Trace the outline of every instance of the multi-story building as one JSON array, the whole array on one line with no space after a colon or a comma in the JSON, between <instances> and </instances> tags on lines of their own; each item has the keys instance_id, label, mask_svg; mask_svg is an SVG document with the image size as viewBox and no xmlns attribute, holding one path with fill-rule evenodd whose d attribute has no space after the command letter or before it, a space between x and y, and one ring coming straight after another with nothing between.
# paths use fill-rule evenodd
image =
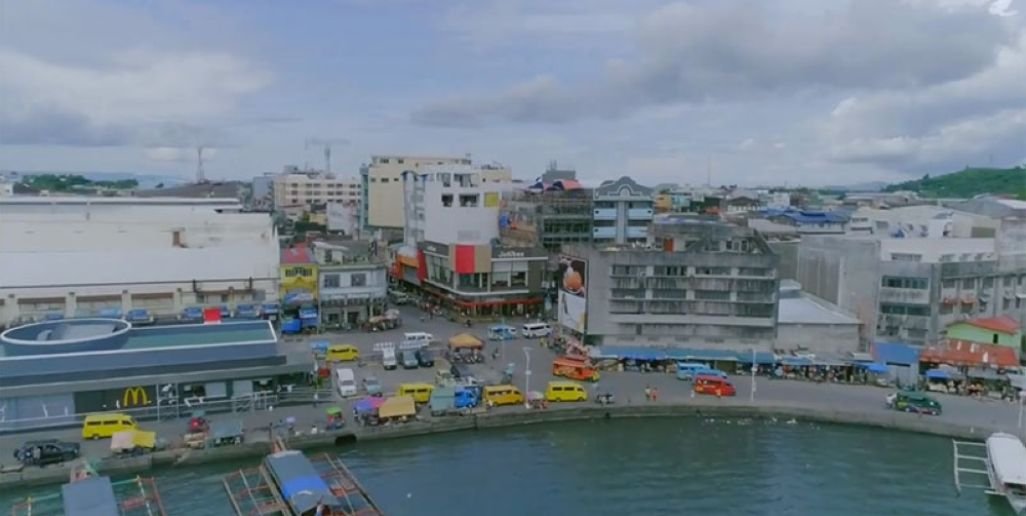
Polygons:
<instances>
[{"instance_id":1,"label":"multi-story building","mask_svg":"<svg viewBox=\"0 0 1026 516\"><path fill-rule=\"evenodd\" d=\"M503 198L499 222L501 239L504 245L515 246L540 246L557 254L565 244L588 243L592 241L593 205L593 193L591 189L582 188L576 180L559 180L540 189L515 189Z\"/></svg>"},{"instance_id":2,"label":"multi-story building","mask_svg":"<svg viewBox=\"0 0 1026 516\"><path fill-rule=\"evenodd\" d=\"M536 310L542 299L541 283L547 256L542 248L505 248L499 244L499 213L502 197L513 187L510 182L486 181L480 170L466 165L426 167L422 172L404 172L405 202L404 245L397 249L395 259L399 269L394 275L417 285L451 307L474 314L521 314Z\"/></svg>"},{"instance_id":3,"label":"multi-story building","mask_svg":"<svg viewBox=\"0 0 1026 516\"><path fill-rule=\"evenodd\" d=\"M616 180L605 181L594 190L592 237L596 244L625 244L642 243L648 240L648 226L652 222L654 211L654 202L652 189L639 185L631 177L624 176Z\"/></svg>"},{"instance_id":4,"label":"multi-story building","mask_svg":"<svg viewBox=\"0 0 1026 516\"><path fill-rule=\"evenodd\" d=\"M651 246L644 248L629 246L568 246L564 252L564 275L559 294L559 319L561 326L584 335L589 343L704 348L712 346L735 350L772 349L776 333L778 283L775 256L758 234L751 230L714 221L673 219L652 225Z\"/></svg>"},{"instance_id":5,"label":"multi-story building","mask_svg":"<svg viewBox=\"0 0 1026 516\"><path fill-rule=\"evenodd\" d=\"M938 342L948 324L973 317L1010 315L1021 321L1026 320L1026 219L1003 218L994 238L879 238L872 236L804 236L801 242L798 257L798 278L809 291L854 313L863 321L869 339L898 340L920 345Z\"/></svg>"},{"instance_id":6,"label":"multi-story building","mask_svg":"<svg viewBox=\"0 0 1026 516\"><path fill-rule=\"evenodd\" d=\"M361 167L361 190L366 201L362 209L361 219L365 227L402 229L405 219L403 172L419 173L431 167L460 166L470 167L473 163L469 156L460 158L452 157L434 157L391 155L371 156L371 162ZM509 168L494 164L478 167L479 180L484 183L508 183L512 181L512 176Z\"/></svg>"},{"instance_id":7,"label":"multi-story building","mask_svg":"<svg viewBox=\"0 0 1026 516\"><path fill-rule=\"evenodd\" d=\"M0 320L2 326L18 320L93 315L143 309L158 317L178 315L187 305L230 306L276 300L278 288L278 240L271 218L267 213L243 213L238 199L50 197L12 197L0 198Z\"/></svg>"},{"instance_id":8,"label":"multi-story building","mask_svg":"<svg viewBox=\"0 0 1026 516\"><path fill-rule=\"evenodd\" d=\"M374 316L382 314L385 308L387 289L386 265L383 251L379 252L377 243L372 241L347 240L335 242L316 241L311 246L318 266L319 284L318 288L321 319L326 326L345 324L354 327Z\"/></svg>"},{"instance_id":9,"label":"multi-story building","mask_svg":"<svg viewBox=\"0 0 1026 516\"><path fill-rule=\"evenodd\" d=\"M273 184L276 174L272 173L266 173L255 177L251 180L250 191L251 189L250 207L254 209L265 210L271 210L274 206Z\"/></svg>"},{"instance_id":10,"label":"multi-story building","mask_svg":"<svg viewBox=\"0 0 1026 516\"><path fill-rule=\"evenodd\" d=\"M847 231L853 234L870 234L882 237L909 238L974 238L993 237L1000 225L999 219L987 216L933 205L917 205L887 209L880 209L861 207L851 214L850 221Z\"/></svg>"},{"instance_id":11,"label":"multi-story building","mask_svg":"<svg viewBox=\"0 0 1026 516\"><path fill-rule=\"evenodd\" d=\"M302 206L321 205L331 202L337 202L351 204L360 204L362 195L360 181L356 179L339 178L332 174L315 171L302 171L294 167L287 167L283 173L274 177L272 186L275 210L288 206Z\"/></svg>"}]
</instances>

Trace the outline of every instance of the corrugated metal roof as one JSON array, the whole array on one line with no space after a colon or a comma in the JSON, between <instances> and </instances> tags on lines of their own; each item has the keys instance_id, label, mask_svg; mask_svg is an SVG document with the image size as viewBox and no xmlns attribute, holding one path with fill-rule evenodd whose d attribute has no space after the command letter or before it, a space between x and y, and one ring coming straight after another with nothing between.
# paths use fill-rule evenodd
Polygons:
<instances>
[{"instance_id":1,"label":"corrugated metal roof","mask_svg":"<svg viewBox=\"0 0 1026 516\"><path fill-rule=\"evenodd\" d=\"M824 304L819 303L805 295L791 298L780 298L778 306L778 324L825 324L848 325L858 325L860 321L838 309L832 309Z\"/></svg>"},{"instance_id":2,"label":"corrugated metal roof","mask_svg":"<svg viewBox=\"0 0 1026 516\"><path fill-rule=\"evenodd\" d=\"M872 346L872 352L875 360L884 364L912 366L918 364L920 352L918 348L908 344L892 342L875 342Z\"/></svg>"},{"instance_id":3,"label":"corrugated metal roof","mask_svg":"<svg viewBox=\"0 0 1026 516\"><path fill-rule=\"evenodd\" d=\"M967 341L950 339L938 346L930 346L923 349L920 356L920 361L961 366L988 366L1006 368L1019 366L1019 361L1014 348L990 344L975 343Z\"/></svg>"},{"instance_id":4,"label":"corrugated metal roof","mask_svg":"<svg viewBox=\"0 0 1026 516\"><path fill-rule=\"evenodd\" d=\"M978 318L962 321L961 323L992 331L1014 335L1020 331L1020 325L1017 320L1007 315L1003 315L998 317L986 318Z\"/></svg>"},{"instance_id":5,"label":"corrugated metal roof","mask_svg":"<svg viewBox=\"0 0 1026 516\"><path fill-rule=\"evenodd\" d=\"M282 265L291 264L309 264L313 263L313 256L308 247L302 246L292 247L282 250L280 261Z\"/></svg>"}]
</instances>

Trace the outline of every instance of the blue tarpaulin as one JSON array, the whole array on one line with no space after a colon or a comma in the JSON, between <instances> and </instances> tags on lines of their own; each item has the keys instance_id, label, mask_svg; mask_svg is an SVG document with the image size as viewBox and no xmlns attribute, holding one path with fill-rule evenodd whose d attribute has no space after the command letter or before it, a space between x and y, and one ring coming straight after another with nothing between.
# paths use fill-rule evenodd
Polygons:
<instances>
[{"instance_id":1,"label":"blue tarpaulin","mask_svg":"<svg viewBox=\"0 0 1026 516\"><path fill-rule=\"evenodd\" d=\"M879 363L868 363L866 364L857 364L864 366L868 372L878 374L883 374L889 371L887 365Z\"/></svg>"},{"instance_id":2,"label":"blue tarpaulin","mask_svg":"<svg viewBox=\"0 0 1026 516\"><path fill-rule=\"evenodd\" d=\"M814 361L809 358L803 357L785 357L780 360L780 364L785 366L796 367L810 366L814 365Z\"/></svg>"},{"instance_id":3,"label":"blue tarpaulin","mask_svg":"<svg viewBox=\"0 0 1026 516\"><path fill-rule=\"evenodd\" d=\"M932 369L925 372L926 379L937 380L951 380L952 376L948 370L942 369Z\"/></svg>"},{"instance_id":4,"label":"blue tarpaulin","mask_svg":"<svg viewBox=\"0 0 1026 516\"><path fill-rule=\"evenodd\" d=\"M907 344L894 342L875 342L872 347L873 355L876 362L891 365L908 366L917 365L919 361L919 348Z\"/></svg>"}]
</instances>

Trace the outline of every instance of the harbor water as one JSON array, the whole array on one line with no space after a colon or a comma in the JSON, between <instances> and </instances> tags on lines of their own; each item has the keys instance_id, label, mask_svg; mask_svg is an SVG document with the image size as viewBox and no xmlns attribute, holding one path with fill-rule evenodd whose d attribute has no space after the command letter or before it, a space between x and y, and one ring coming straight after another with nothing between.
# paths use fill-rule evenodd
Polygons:
<instances>
[{"instance_id":1,"label":"harbor water","mask_svg":"<svg viewBox=\"0 0 1026 516\"><path fill-rule=\"evenodd\" d=\"M953 487L951 440L943 438L864 428L779 421L674 419L667 418L566 423L458 433L359 444L338 453L390 516L473 515L511 516L524 514L655 515L695 514L768 515L1003 515L1011 513L1000 500L989 500L979 491L968 491L957 497ZM164 469L154 472L169 515L224 516L232 514L220 478L225 473L258 460L184 469ZM7 509L16 499L57 489L53 487L0 493L0 507Z\"/></svg>"}]
</instances>

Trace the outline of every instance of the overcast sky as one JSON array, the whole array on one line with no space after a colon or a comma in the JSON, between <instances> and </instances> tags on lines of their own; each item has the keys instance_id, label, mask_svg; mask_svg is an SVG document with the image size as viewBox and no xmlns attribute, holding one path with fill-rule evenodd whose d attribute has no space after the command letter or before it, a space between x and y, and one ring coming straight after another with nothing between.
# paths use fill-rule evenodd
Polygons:
<instances>
[{"instance_id":1,"label":"overcast sky","mask_svg":"<svg viewBox=\"0 0 1026 516\"><path fill-rule=\"evenodd\" d=\"M941 173L972 165L1006 166L1026 162L1026 11L1026 0L806 0L759 2L700 0L668 3L642 0L405 0L204 1L0 0L0 170L101 170L193 175L196 145L206 146L208 177L245 178L290 164L321 166L322 152L304 145L307 138L346 139L350 144L334 146L334 170L356 176L359 164L375 153L462 155L511 165L517 178L535 179L551 159L577 168L585 180L630 174L643 183L704 183L711 168L713 183L770 184L847 184Z\"/></svg>"}]
</instances>

